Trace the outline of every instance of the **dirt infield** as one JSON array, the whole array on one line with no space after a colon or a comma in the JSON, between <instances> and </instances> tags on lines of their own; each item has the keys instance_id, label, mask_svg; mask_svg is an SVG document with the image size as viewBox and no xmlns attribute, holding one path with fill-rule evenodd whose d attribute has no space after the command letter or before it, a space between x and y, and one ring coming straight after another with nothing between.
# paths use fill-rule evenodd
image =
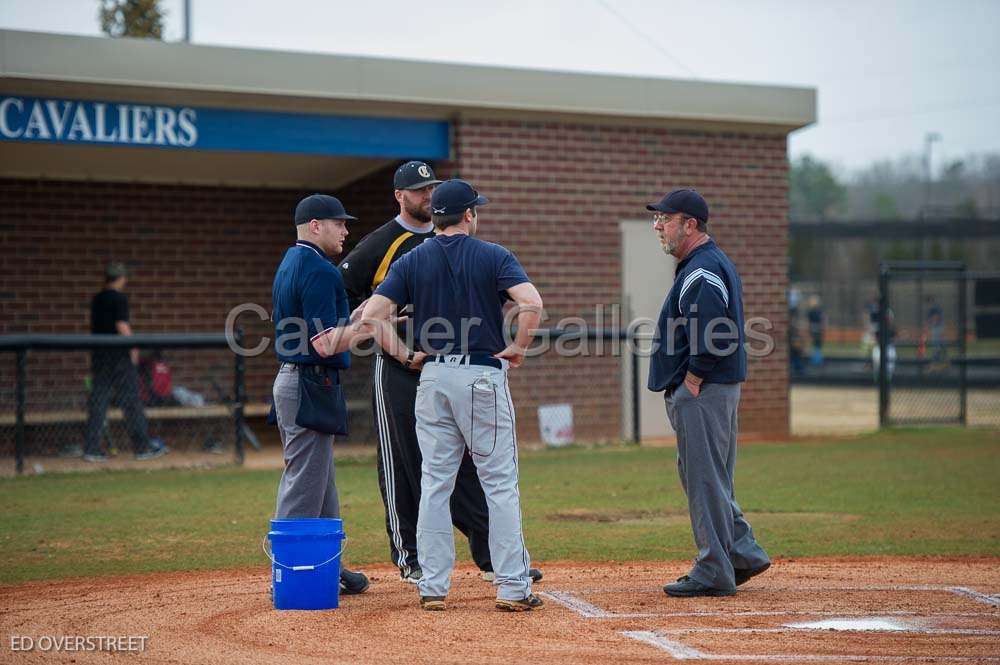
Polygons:
<instances>
[{"instance_id":1,"label":"dirt infield","mask_svg":"<svg viewBox=\"0 0 1000 665\"><path fill-rule=\"evenodd\" d=\"M734 598L670 599L659 588L684 570L680 563L630 564L544 563L545 580L534 588L547 600L544 611L512 615L493 610L493 589L469 568L458 569L446 613L419 611L414 587L401 583L389 567L367 568L373 584L365 595L343 598L339 610L319 612L275 612L269 604L267 568L46 582L0 587L3 662L72 663L107 662L108 653L80 651L11 652L12 638L32 637L38 645L42 636L148 636L142 654L117 654L115 661L135 657L153 663L400 663L573 663L654 663L680 659L769 662L839 662L849 660L888 662L1000 662L1000 558L825 558L776 561L771 571L749 582ZM795 627L816 622L843 622Z\"/></svg>"}]
</instances>

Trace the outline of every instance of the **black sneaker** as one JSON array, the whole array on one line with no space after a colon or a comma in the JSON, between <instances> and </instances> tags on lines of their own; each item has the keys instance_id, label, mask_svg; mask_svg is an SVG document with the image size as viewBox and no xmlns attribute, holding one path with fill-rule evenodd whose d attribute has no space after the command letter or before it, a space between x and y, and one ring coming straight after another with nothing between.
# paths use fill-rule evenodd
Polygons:
<instances>
[{"instance_id":1,"label":"black sneaker","mask_svg":"<svg viewBox=\"0 0 1000 665\"><path fill-rule=\"evenodd\" d=\"M419 567L412 567L410 573L407 575L401 575L401 581L411 584L417 584L421 580L423 576L422 571Z\"/></svg>"},{"instance_id":2,"label":"black sneaker","mask_svg":"<svg viewBox=\"0 0 1000 665\"><path fill-rule=\"evenodd\" d=\"M752 578L768 570L771 564L769 562L757 568L745 569L734 569L735 577L735 584L738 586L744 584Z\"/></svg>"},{"instance_id":3,"label":"black sneaker","mask_svg":"<svg viewBox=\"0 0 1000 665\"><path fill-rule=\"evenodd\" d=\"M533 584L539 582L543 579L543 573L537 568L529 568L529 576ZM491 582L495 580L495 571L482 571L481 576L484 581Z\"/></svg>"},{"instance_id":4,"label":"black sneaker","mask_svg":"<svg viewBox=\"0 0 1000 665\"><path fill-rule=\"evenodd\" d=\"M367 576L359 572L354 572L342 567L340 574L340 593L347 595L355 595L363 593L369 588L369 582Z\"/></svg>"},{"instance_id":5,"label":"black sneaker","mask_svg":"<svg viewBox=\"0 0 1000 665\"><path fill-rule=\"evenodd\" d=\"M707 586L685 575L678 579L676 582L668 584L663 587L664 592L669 596L676 597L721 596L730 596L736 593L735 589L731 590L719 589Z\"/></svg>"},{"instance_id":6,"label":"black sneaker","mask_svg":"<svg viewBox=\"0 0 1000 665\"><path fill-rule=\"evenodd\" d=\"M503 611L516 612L539 610L543 609L544 603L539 597L531 593L528 597L520 600L515 600L497 599L496 604L496 608Z\"/></svg>"}]
</instances>

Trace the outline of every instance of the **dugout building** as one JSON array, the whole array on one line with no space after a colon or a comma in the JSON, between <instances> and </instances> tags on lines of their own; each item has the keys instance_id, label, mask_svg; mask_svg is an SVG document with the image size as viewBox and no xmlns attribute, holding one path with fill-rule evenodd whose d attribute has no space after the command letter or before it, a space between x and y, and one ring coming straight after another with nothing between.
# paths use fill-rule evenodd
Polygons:
<instances>
[{"instance_id":1,"label":"dugout building","mask_svg":"<svg viewBox=\"0 0 1000 665\"><path fill-rule=\"evenodd\" d=\"M348 247L396 214L391 182L397 164L412 158L429 161L441 177L462 176L492 200L481 216L482 236L514 250L544 297L550 326L566 316L605 327L622 327L635 317L655 317L672 280L673 261L661 253L644 206L675 186L696 186L711 204L710 232L735 261L744 280L746 316L769 319L776 349L751 361L740 416L744 433L782 436L788 433L787 305L787 134L816 120L813 89L572 73L48 34L0 30L0 333L88 333L89 299L101 284L104 265L111 259L129 264L133 327L140 332L221 332L228 312L245 302L270 310L272 272L294 237L292 210L301 196L318 191L335 194L360 221L351 225ZM577 439L617 439L631 431L629 365L607 342L603 355L543 355L512 374L522 439L539 438L538 405L571 403ZM29 357L29 405L60 391L76 392L86 371L85 353ZM277 363L271 351L247 361L248 415L262 414ZM348 375L355 439L370 433L369 363L360 360ZM667 433L662 399L642 389L642 430L645 438ZM251 347L262 334L273 336L268 323L249 313L240 318ZM2 407L9 411L12 369L4 358Z\"/></svg>"}]
</instances>

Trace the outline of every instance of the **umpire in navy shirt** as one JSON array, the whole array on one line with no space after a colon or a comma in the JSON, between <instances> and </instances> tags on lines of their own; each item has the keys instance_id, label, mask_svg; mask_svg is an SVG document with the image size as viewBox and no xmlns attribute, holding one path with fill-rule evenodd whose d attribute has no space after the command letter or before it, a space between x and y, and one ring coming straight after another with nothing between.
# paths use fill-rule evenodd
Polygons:
<instances>
[{"instance_id":1,"label":"umpire in navy shirt","mask_svg":"<svg viewBox=\"0 0 1000 665\"><path fill-rule=\"evenodd\" d=\"M347 297L340 273L330 258L341 253L348 233L345 222L357 219L348 214L339 200L329 195L315 194L301 200L294 211L298 240L286 253L276 272L273 284L272 299L276 338L276 351L280 364L273 388L275 414L282 443L285 464L277 495L275 518L341 518L336 482L331 435L297 425L300 403L300 372L316 373L332 384L339 383L339 371L350 366L350 347L357 333L348 323L349 313ZM352 572L341 566L341 591L347 594L360 593L367 589L369 581L362 573Z\"/></svg>"},{"instance_id":2,"label":"umpire in navy shirt","mask_svg":"<svg viewBox=\"0 0 1000 665\"><path fill-rule=\"evenodd\" d=\"M503 247L474 238L478 225L477 208L488 202L468 182L451 179L436 188L431 198L432 220L439 233L397 260L364 309L362 323L369 319L382 324L381 330L390 334L377 337L382 348L398 354L405 346L396 333L383 325L395 307L410 305L420 351L426 354L415 403L416 431L422 457L420 502L417 525L417 556L423 574L418 584L422 609L444 611L455 557L453 528L449 502L466 448L471 455L486 496L489 514L489 547L497 588L496 608L507 611L539 610L544 603L531 592L530 561L521 528L516 432L506 369L520 365L540 319L542 300L514 255ZM507 345L503 332L503 305L511 299L519 306L517 339ZM419 367L424 357L406 349L406 365Z\"/></svg>"},{"instance_id":3,"label":"umpire in navy shirt","mask_svg":"<svg viewBox=\"0 0 1000 665\"><path fill-rule=\"evenodd\" d=\"M656 343L651 361L648 389L665 392L666 412L677 435L678 471L688 500L690 517L698 555L690 572L663 588L668 595L677 597L733 595L738 586L770 567L769 558L757 542L735 499L734 482L738 406L742 383L746 378L746 355L741 281L734 265L707 233L708 205L700 194L690 188L672 191L647 209L654 212L653 227L665 252L678 259L675 278L658 319Z\"/></svg>"}]
</instances>

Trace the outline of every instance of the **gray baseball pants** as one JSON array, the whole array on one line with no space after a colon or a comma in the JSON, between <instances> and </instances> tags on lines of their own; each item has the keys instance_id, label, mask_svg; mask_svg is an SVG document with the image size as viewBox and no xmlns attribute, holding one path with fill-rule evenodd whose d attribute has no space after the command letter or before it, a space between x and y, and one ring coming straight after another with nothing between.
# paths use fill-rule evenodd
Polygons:
<instances>
[{"instance_id":1,"label":"gray baseball pants","mask_svg":"<svg viewBox=\"0 0 1000 665\"><path fill-rule=\"evenodd\" d=\"M683 384L665 396L668 417L677 435L678 472L687 497L693 533L698 555L689 576L696 581L716 589L735 590L734 568L747 569L757 568L769 562L768 556L754 538L752 530L735 499L734 488L734 474L736 457L737 411L741 390L740 384L710 384L702 385L699 396L695 398Z\"/></svg>"},{"instance_id":2,"label":"gray baseball pants","mask_svg":"<svg viewBox=\"0 0 1000 665\"><path fill-rule=\"evenodd\" d=\"M299 406L298 369L294 364L282 363L273 386L273 395L279 433L283 446L284 468L278 488L275 518L317 517L340 518L340 506L335 481L333 450L333 436L300 427L295 422Z\"/></svg>"},{"instance_id":3,"label":"gray baseball pants","mask_svg":"<svg viewBox=\"0 0 1000 665\"><path fill-rule=\"evenodd\" d=\"M485 494L489 513L489 549L495 574L498 599L521 600L530 595L529 556L522 536L515 420L504 361L504 369L461 364L461 356L447 356L458 361L449 364L428 362L423 368L415 402L416 431L422 456L421 496L416 533L418 561L424 575L417 586L421 596L448 596L455 552L450 500L465 448L469 449Z\"/></svg>"}]
</instances>

